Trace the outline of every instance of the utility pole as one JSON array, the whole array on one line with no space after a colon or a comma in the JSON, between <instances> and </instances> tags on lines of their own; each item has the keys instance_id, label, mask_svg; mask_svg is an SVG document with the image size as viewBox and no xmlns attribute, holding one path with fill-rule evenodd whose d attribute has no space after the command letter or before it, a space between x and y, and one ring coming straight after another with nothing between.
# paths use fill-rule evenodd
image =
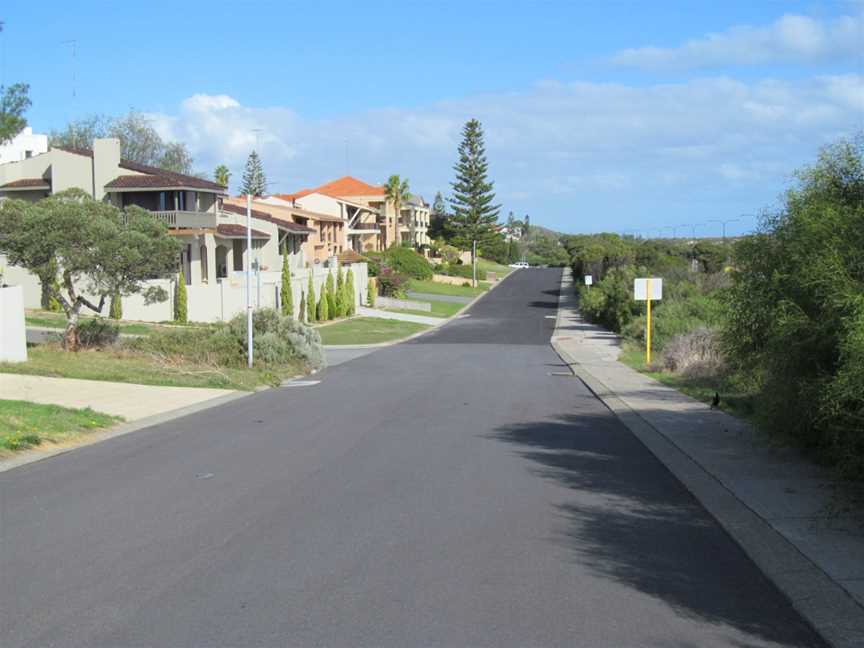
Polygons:
<instances>
[{"instance_id":1,"label":"utility pole","mask_svg":"<svg viewBox=\"0 0 864 648\"><path fill-rule=\"evenodd\" d=\"M476 251L477 247L477 243L476 239L472 241L472 287L477 288L477 256Z\"/></svg>"},{"instance_id":2,"label":"utility pole","mask_svg":"<svg viewBox=\"0 0 864 648\"><path fill-rule=\"evenodd\" d=\"M247 223L246 234L246 265L247 319L247 365L250 370L253 365L253 321L252 298L251 290L252 286L252 238L251 234L252 230L251 225L252 199L251 194L246 193L246 219Z\"/></svg>"}]
</instances>

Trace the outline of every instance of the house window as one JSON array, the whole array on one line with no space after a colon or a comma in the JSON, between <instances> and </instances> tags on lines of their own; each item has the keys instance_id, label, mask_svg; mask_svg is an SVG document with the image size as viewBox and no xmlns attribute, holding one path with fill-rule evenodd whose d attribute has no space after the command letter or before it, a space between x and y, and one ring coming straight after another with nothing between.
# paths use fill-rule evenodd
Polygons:
<instances>
[{"instance_id":1,"label":"house window","mask_svg":"<svg viewBox=\"0 0 864 648\"><path fill-rule=\"evenodd\" d=\"M245 241L238 239L233 239L233 271L244 271L244 261L243 256L245 245Z\"/></svg>"},{"instance_id":2,"label":"house window","mask_svg":"<svg viewBox=\"0 0 864 648\"><path fill-rule=\"evenodd\" d=\"M25 159L28 159L32 157L33 155L33 151L31 150L25 150Z\"/></svg>"}]
</instances>

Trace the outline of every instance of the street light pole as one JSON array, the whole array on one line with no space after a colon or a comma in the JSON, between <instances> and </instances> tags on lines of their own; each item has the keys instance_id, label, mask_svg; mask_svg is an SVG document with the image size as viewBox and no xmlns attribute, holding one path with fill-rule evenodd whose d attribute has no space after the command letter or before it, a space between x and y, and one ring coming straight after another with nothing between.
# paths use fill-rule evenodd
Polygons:
<instances>
[{"instance_id":1,"label":"street light pole","mask_svg":"<svg viewBox=\"0 0 864 648\"><path fill-rule=\"evenodd\" d=\"M246 263L247 331L247 365L250 370L253 365L253 321L252 298L251 290L252 286L252 238L251 234L252 230L251 226L252 198L251 193L246 193L246 243Z\"/></svg>"}]
</instances>

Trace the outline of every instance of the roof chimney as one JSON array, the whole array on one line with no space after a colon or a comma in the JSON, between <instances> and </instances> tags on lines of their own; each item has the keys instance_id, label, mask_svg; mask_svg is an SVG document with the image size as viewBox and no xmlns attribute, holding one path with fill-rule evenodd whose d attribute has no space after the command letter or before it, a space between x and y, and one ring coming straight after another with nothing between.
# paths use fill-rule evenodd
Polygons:
<instances>
[{"instance_id":1,"label":"roof chimney","mask_svg":"<svg viewBox=\"0 0 864 648\"><path fill-rule=\"evenodd\" d=\"M119 174L119 168L121 157L121 146L119 138L94 139L93 150L93 161L94 199L102 201L106 193L104 188L107 183L115 179Z\"/></svg>"}]
</instances>

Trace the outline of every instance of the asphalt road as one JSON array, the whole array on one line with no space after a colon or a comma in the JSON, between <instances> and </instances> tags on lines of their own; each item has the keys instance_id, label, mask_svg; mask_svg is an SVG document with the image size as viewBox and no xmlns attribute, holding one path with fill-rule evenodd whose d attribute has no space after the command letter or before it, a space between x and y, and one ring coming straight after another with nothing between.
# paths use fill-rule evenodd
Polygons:
<instances>
[{"instance_id":1,"label":"asphalt road","mask_svg":"<svg viewBox=\"0 0 864 648\"><path fill-rule=\"evenodd\" d=\"M451 646L810 646L823 645L706 512L576 378L556 375L567 370L549 345L560 273L554 270L520 270L460 318L420 338L339 364L320 375L321 384L267 391L215 409L0 474L0 646L116 647Z\"/></svg>"}]
</instances>

